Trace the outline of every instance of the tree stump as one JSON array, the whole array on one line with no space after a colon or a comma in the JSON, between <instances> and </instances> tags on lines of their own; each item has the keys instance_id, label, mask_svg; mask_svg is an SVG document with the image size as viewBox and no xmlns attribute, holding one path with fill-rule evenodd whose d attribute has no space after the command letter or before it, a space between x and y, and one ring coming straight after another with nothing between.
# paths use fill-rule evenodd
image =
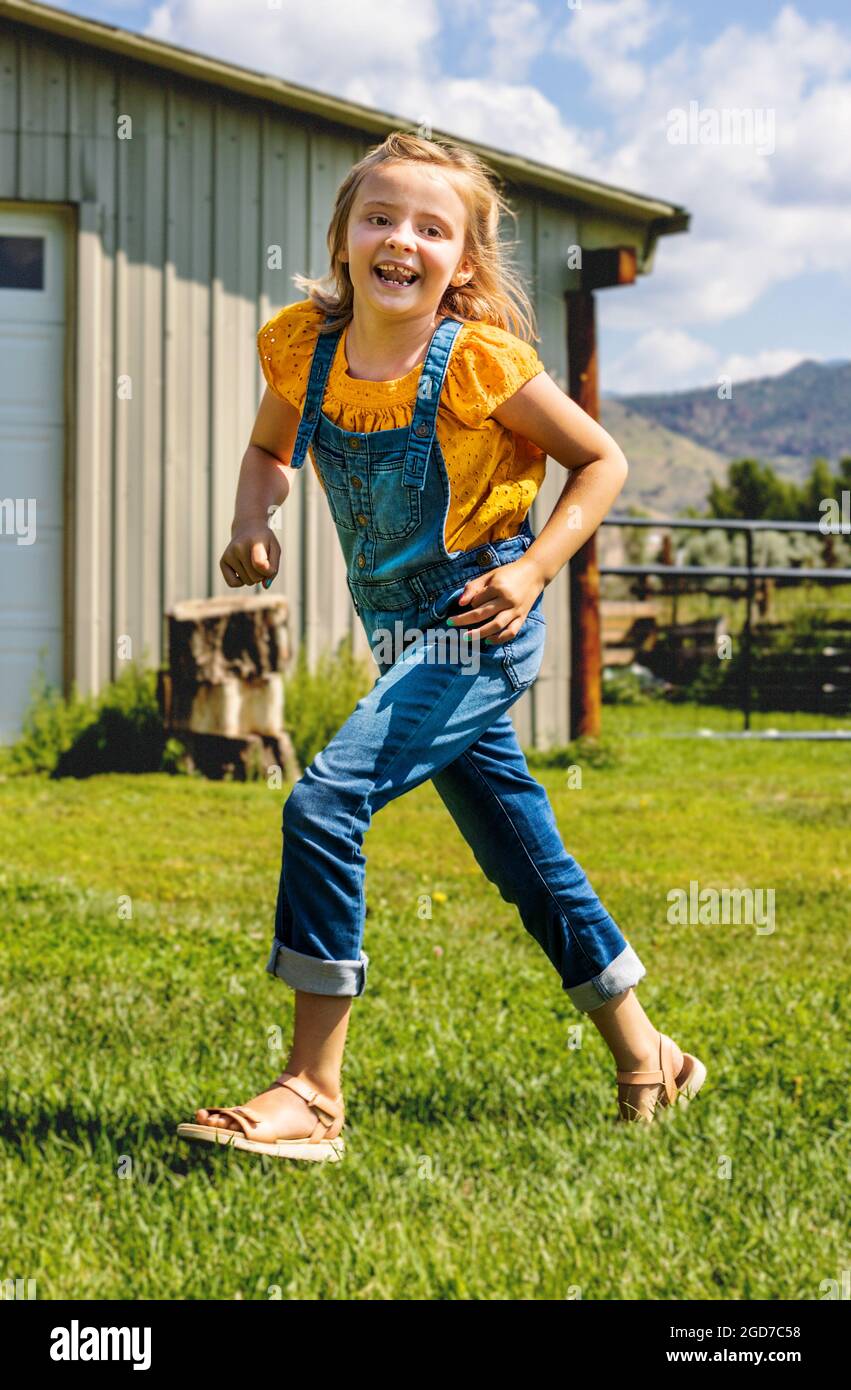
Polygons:
<instances>
[{"instance_id":1,"label":"tree stump","mask_svg":"<svg viewBox=\"0 0 851 1390\"><path fill-rule=\"evenodd\" d=\"M285 780L297 780L302 774L284 724L283 673L291 657L287 626L289 605L287 598L260 594L241 594L207 599L180 601L168 610L168 669L159 673L158 694L165 729L186 744L193 766L210 778L244 780L253 772L265 776L271 768L279 767Z\"/></svg>"}]
</instances>

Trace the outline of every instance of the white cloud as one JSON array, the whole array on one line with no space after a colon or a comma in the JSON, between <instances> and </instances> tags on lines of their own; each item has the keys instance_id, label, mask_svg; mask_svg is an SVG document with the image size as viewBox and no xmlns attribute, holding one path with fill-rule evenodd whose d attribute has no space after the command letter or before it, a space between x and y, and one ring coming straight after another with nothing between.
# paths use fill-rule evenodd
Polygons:
<instances>
[{"instance_id":1,"label":"white cloud","mask_svg":"<svg viewBox=\"0 0 851 1390\"><path fill-rule=\"evenodd\" d=\"M722 380L737 382L781 374L814 355L790 348L769 348L750 355L736 353L724 355L711 345L679 329L654 328L638 335L630 347L604 367L606 390L619 394L677 391L700 387L717 387Z\"/></svg>"},{"instance_id":2,"label":"white cloud","mask_svg":"<svg viewBox=\"0 0 851 1390\"><path fill-rule=\"evenodd\" d=\"M851 217L851 41L827 21L807 21L787 5L767 30L755 32L733 25L702 50L682 44L647 70L646 97L616 115L615 151L598 161L594 174L607 181L652 192L685 205L693 213L690 233L660 242L649 298L620 295L610 323L623 328L646 323L649 301L663 318L680 323L716 322L747 310L768 288L807 271L824 270L847 277ZM774 113L775 153L761 154L754 146L670 144L667 133L667 113L675 107L687 109L690 101L721 113L732 108Z\"/></svg>"},{"instance_id":3,"label":"white cloud","mask_svg":"<svg viewBox=\"0 0 851 1390\"><path fill-rule=\"evenodd\" d=\"M174 42L173 28L172 7L167 0L153 9L147 26L144 32L150 37L167 42Z\"/></svg>"},{"instance_id":4,"label":"white cloud","mask_svg":"<svg viewBox=\"0 0 851 1390\"><path fill-rule=\"evenodd\" d=\"M359 0L359 4L345 4L338 0L311 0L310 5L284 0L278 6L259 0L247 5L244 0L164 0L153 12L146 33L197 51L349 99L348 85L365 81L378 93L372 104L382 106L393 90L394 79L428 72L427 51L440 32L440 15L436 0L419 0L415 6L401 6L394 0Z\"/></svg>"},{"instance_id":5,"label":"white cloud","mask_svg":"<svg viewBox=\"0 0 851 1390\"><path fill-rule=\"evenodd\" d=\"M549 28L537 5L530 0L495 0L486 11L487 28L491 41L489 64L492 77L501 81L524 81L531 61L540 54L547 44Z\"/></svg>"},{"instance_id":6,"label":"white cloud","mask_svg":"<svg viewBox=\"0 0 851 1390\"><path fill-rule=\"evenodd\" d=\"M607 390L625 394L648 390L663 391L682 389L697 382L708 382L717 360L717 354L713 348L679 329L654 328L638 336L626 351L613 361L605 363L604 376Z\"/></svg>"},{"instance_id":7,"label":"white cloud","mask_svg":"<svg viewBox=\"0 0 851 1390\"><path fill-rule=\"evenodd\" d=\"M443 80L438 91L432 86L429 92L429 110L433 112L433 124L464 138L512 152L524 153L541 162L568 168L591 161L595 136L564 124L557 107L536 87L490 81L456 78ZM400 104L403 110L411 109L409 89L400 88Z\"/></svg>"},{"instance_id":8,"label":"white cloud","mask_svg":"<svg viewBox=\"0 0 851 1390\"><path fill-rule=\"evenodd\" d=\"M640 278L630 291L600 299L607 328L640 329L652 318L672 324L715 324L747 311L769 289L806 273L828 271L841 283L851 277L848 248L851 243L851 201L830 211L821 206L766 207L751 193L741 193L726 213L718 209L705 215L692 206L692 231L660 240L652 275Z\"/></svg>"},{"instance_id":9,"label":"white cloud","mask_svg":"<svg viewBox=\"0 0 851 1390\"><path fill-rule=\"evenodd\" d=\"M794 349L774 348L763 350L752 355L732 354L723 359L718 368L718 375L726 377L735 382L779 375L789 370L802 361L813 358L813 353L804 353Z\"/></svg>"},{"instance_id":10,"label":"white cloud","mask_svg":"<svg viewBox=\"0 0 851 1390\"><path fill-rule=\"evenodd\" d=\"M640 97L646 86L646 72L639 60L632 56L643 48L658 26L667 19L666 7L659 3L651 5L650 0L595 0L573 11L567 24L551 45L553 52L583 65L589 77L593 94L603 101L624 104Z\"/></svg>"}]
</instances>

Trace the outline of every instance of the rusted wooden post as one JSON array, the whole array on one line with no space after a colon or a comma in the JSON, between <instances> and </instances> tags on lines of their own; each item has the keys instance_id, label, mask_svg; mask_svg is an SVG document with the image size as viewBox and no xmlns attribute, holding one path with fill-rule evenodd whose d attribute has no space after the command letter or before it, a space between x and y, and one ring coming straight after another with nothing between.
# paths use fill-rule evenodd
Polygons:
<instances>
[{"instance_id":1,"label":"rusted wooden post","mask_svg":"<svg viewBox=\"0 0 851 1390\"><path fill-rule=\"evenodd\" d=\"M570 739L582 736L598 737L601 731L602 663L600 606L600 581L595 531L570 560L571 684ZM566 291L567 330L568 393L594 420L599 420L599 384L594 289L632 283L636 277L637 258L633 247L614 247L583 251L579 289Z\"/></svg>"},{"instance_id":2,"label":"rusted wooden post","mask_svg":"<svg viewBox=\"0 0 851 1390\"><path fill-rule=\"evenodd\" d=\"M570 737L599 736L601 728L601 695L602 661L599 601L599 572L594 532L570 559L571 687ZM596 341L595 306L593 292L580 291L568 292L568 394L595 420L599 415L598 372Z\"/></svg>"}]
</instances>

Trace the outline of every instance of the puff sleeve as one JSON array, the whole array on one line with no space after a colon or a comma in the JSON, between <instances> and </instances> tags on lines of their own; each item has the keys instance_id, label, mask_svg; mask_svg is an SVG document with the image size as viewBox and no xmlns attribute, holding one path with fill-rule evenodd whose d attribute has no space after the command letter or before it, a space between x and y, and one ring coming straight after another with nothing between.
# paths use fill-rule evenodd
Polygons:
<instances>
[{"instance_id":1,"label":"puff sleeve","mask_svg":"<svg viewBox=\"0 0 851 1390\"><path fill-rule=\"evenodd\" d=\"M546 369L534 347L502 328L471 320L458 336L450 360L444 385L447 403L455 415L470 427L479 428L497 408L528 381Z\"/></svg>"},{"instance_id":2,"label":"puff sleeve","mask_svg":"<svg viewBox=\"0 0 851 1390\"><path fill-rule=\"evenodd\" d=\"M309 299L283 308L259 329L257 336L257 349L264 377L271 391L301 412L306 394L312 356L322 312Z\"/></svg>"}]
</instances>

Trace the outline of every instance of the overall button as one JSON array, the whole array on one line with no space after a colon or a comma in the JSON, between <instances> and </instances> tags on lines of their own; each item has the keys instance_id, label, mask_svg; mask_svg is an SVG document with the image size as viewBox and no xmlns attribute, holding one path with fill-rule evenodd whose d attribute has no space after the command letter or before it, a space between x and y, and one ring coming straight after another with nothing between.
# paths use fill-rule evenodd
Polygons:
<instances>
[{"instance_id":1,"label":"overall button","mask_svg":"<svg viewBox=\"0 0 851 1390\"><path fill-rule=\"evenodd\" d=\"M365 557L362 553L357 556L357 564L359 568L363 568L366 562Z\"/></svg>"},{"instance_id":2,"label":"overall button","mask_svg":"<svg viewBox=\"0 0 851 1390\"><path fill-rule=\"evenodd\" d=\"M430 427L427 422L422 422L415 427L415 434L421 437L428 435L430 432Z\"/></svg>"},{"instance_id":3,"label":"overall button","mask_svg":"<svg viewBox=\"0 0 851 1390\"><path fill-rule=\"evenodd\" d=\"M363 513L357 515L356 519L360 525L366 524L367 518Z\"/></svg>"},{"instance_id":4,"label":"overall button","mask_svg":"<svg viewBox=\"0 0 851 1390\"><path fill-rule=\"evenodd\" d=\"M362 480L356 476L352 476L351 481L352 485L356 488L360 488L362 485Z\"/></svg>"},{"instance_id":5,"label":"overall button","mask_svg":"<svg viewBox=\"0 0 851 1390\"><path fill-rule=\"evenodd\" d=\"M361 439L355 437L350 440L350 447L353 449L360 449L361 445Z\"/></svg>"}]
</instances>

